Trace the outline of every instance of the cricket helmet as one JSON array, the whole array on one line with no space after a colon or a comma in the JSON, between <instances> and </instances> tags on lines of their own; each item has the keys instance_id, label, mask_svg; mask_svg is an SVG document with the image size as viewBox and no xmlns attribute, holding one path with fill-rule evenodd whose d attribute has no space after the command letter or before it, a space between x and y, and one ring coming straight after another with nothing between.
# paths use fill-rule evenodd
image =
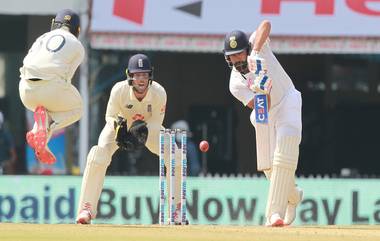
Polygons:
<instances>
[{"instance_id":1,"label":"cricket helmet","mask_svg":"<svg viewBox=\"0 0 380 241\"><path fill-rule=\"evenodd\" d=\"M51 28L51 30L62 28L63 26L68 27L70 32L75 36L78 37L80 30L80 18L78 14L73 11L69 9L65 9L58 12L54 19L52 19Z\"/></svg>"},{"instance_id":2,"label":"cricket helmet","mask_svg":"<svg viewBox=\"0 0 380 241\"><path fill-rule=\"evenodd\" d=\"M230 58L230 55L241 53L246 50L248 56L252 48L251 47L247 35L243 32L239 30L234 30L226 35L224 41L224 47L223 51L225 59L228 65L231 69L235 64L235 68L240 72L244 74L248 71L248 64L246 60L233 64Z\"/></svg>"},{"instance_id":3,"label":"cricket helmet","mask_svg":"<svg viewBox=\"0 0 380 241\"><path fill-rule=\"evenodd\" d=\"M128 77L129 83L129 85L132 85L133 74L136 73L149 73L149 83L151 84L153 76L153 68L149 59L146 55L142 54L135 54L129 59L128 66L126 73Z\"/></svg>"}]
</instances>

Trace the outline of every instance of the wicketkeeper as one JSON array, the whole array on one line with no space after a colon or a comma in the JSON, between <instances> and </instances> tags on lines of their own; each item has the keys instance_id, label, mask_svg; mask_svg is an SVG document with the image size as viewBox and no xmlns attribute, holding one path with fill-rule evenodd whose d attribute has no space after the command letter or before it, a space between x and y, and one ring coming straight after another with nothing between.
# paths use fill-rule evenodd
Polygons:
<instances>
[{"instance_id":1,"label":"wicketkeeper","mask_svg":"<svg viewBox=\"0 0 380 241\"><path fill-rule=\"evenodd\" d=\"M108 103L105 117L106 123L99 137L98 144L92 147L87 156L87 162L83 177L77 217L76 222L82 224L90 224L92 219L96 218L97 206L101 192L107 168L111 162L111 158L114 153L119 147L127 150L132 150L139 145L145 145L149 150L157 155L159 154L159 131L164 128L162 125L164 119L167 97L165 89L158 83L153 80L153 70L149 59L146 55L140 54L136 54L130 58L127 71L128 78L126 80L116 83L112 89ZM180 223L180 198L181 176L176 174L175 181L175 191L174 200L177 205L176 216L176 223ZM165 145L165 165L168 171L169 161L169 145ZM176 162L175 173L181 173L181 162ZM177 160L180 160L181 152L177 147L175 153ZM169 136L165 142L169 144Z\"/></svg>"},{"instance_id":2,"label":"wicketkeeper","mask_svg":"<svg viewBox=\"0 0 380 241\"><path fill-rule=\"evenodd\" d=\"M295 172L297 167L302 126L301 119L301 93L297 90L289 77L273 54L269 45L269 37L271 26L269 21L263 21L255 32L248 38L244 32L238 30L228 33L225 38L224 47L224 53L226 61L231 69L230 83L229 88L233 96L239 100L246 106L255 110L251 112L250 120L255 128L257 148L257 169L263 171L270 182L269 192L266 210L267 226L280 226L289 225L294 221L296 214L296 207L302 199L303 191L295 185Z\"/></svg>"}]
</instances>

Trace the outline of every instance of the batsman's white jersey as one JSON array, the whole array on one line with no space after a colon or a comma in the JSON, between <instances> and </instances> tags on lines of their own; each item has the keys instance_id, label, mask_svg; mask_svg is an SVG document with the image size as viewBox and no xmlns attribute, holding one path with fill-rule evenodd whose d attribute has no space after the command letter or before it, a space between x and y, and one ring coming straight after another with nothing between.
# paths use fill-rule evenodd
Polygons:
<instances>
[{"instance_id":1,"label":"batsman's white jersey","mask_svg":"<svg viewBox=\"0 0 380 241\"><path fill-rule=\"evenodd\" d=\"M25 107L34 112L37 106L42 105L47 109L48 113L54 121L54 126L49 127L53 131L65 127L80 119L82 112L82 99L77 89L71 84L71 80L76 70L84 58L84 48L78 39L66 29L57 29L46 33L39 37L33 44L23 61L23 65L20 69L20 79L19 87L20 97Z\"/></svg>"}]
</instances>

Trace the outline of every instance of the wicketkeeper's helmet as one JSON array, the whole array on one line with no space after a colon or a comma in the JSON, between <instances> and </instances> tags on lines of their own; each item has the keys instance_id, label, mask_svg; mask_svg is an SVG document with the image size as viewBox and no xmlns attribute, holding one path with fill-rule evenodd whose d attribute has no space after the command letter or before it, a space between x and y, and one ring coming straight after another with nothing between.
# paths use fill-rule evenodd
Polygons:
<instances>
[{"instance_id":1,"label":"wicketkeeper's helmet","mask_svg":"<svg viewBox=\"0 0 380 241\"><path fill-rule=\"evenodd\" d=\"M136 73L149 73L149 81L150 85L153 77L153 68L149 59L146 55L142 54L138 54L134 55L130 58L128 63L128 67L126 71L128 77L129 85L132 85L133 74Z\"/></svg>"}]
</instances>

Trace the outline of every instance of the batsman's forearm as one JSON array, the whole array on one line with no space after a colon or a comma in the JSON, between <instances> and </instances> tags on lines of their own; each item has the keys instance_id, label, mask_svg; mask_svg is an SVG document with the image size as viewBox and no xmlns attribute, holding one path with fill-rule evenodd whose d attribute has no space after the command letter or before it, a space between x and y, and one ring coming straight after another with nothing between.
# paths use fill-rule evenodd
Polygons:
<instances>
[{"instance_id":1,"label":"batsman's forearm","mask_svg":"<svg viewBox=\"0 0 380 241\"><path fill-rule=\"evenodd\" d=\"M264 20L259 26L256 32L256 35L255 40L253 44L253 51L258 52L262 49L262 47L269 36L271 29L271 25L269 21L268 20Z\"/></svg>"}]
</instances>

